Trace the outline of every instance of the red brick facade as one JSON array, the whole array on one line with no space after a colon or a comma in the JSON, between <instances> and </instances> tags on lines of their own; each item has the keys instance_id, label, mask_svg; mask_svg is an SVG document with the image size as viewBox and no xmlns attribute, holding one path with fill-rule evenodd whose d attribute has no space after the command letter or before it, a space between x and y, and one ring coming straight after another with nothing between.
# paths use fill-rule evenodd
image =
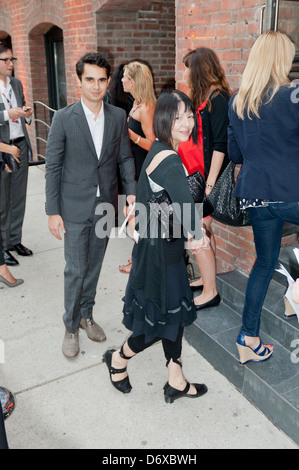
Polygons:
<instances>
[{"instance_id":1,"label":"red brick facade","mask_svg":"<svg viewBox=\"0 0 299 470\"><path fill-rule=\"evenodd\" d=\"M67 93L67 102L72 103L79 97L75 74L75 62L85 51L94 50L102 51L106 55L113 67L132 59L139 58L147 61L151 64L154 74L157 93L176 77L176 88L186 89L182 79L183 68L182 59L187 50L203 45L215 49L224 67L232 90L237 89L251 46L259 33L260 13L265 0L155 0L150 2L146 0L53 0L49 1L33 0L2 0L0 10L0 39L11 36L15 56L19 58L15 68L15 74L23 83L28 103L39 100L48 104L48 90L44 36L53 25L59 27L63 33L63 39ZM251 228L232 228L215 223L215 231L217 239L217 263L218 273L236 268L249 273L255 258L255 253ZM31 126L31 140L35 149L35 129Z\"/></svg>"}]
</instances>

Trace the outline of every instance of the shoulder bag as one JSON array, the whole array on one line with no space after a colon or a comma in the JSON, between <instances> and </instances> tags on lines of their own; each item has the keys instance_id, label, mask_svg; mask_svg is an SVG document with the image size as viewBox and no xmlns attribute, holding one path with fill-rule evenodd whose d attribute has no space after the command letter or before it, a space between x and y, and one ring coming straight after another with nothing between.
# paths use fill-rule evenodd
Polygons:
<instances>
[{"instance_id":1,"label":"shoulder bag","mask_svg":"<svg viewBox=\"0 0 299 470\"><path fill-rule=\"evenodd\" d=\"M227 166L217 181L210 194L207 199L212 205L214 209L211 215L215 220L227 225L234 226L246 226L251 225L250 222L247 209L244 210L240 208L239 199L234 194L235 187L234 180L235 164L231 161Z\"/></svg>"}]
</instances>

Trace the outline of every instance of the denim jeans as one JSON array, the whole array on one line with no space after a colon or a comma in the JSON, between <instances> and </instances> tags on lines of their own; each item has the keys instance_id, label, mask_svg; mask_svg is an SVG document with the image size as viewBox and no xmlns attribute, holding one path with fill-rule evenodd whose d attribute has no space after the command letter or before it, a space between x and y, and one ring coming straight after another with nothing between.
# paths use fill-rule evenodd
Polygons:
<instances>
[{"instance_id":1,"label":"denim jeans","mask_svg":"<svg viewBox=\"0 0 299 470\"><path fill-rule=\"evenodd\" d=\"M260 318L263 305L270 281L275 270L280 250L283 224L287 222L294 224L299 225L299 203L272 203L268 206L264 207L248 208L249 215L253 230L257 258L249 278L246 291L241 331L244 335L255 337L259 336L260 322Z\"/></svg>"}]
</instances>

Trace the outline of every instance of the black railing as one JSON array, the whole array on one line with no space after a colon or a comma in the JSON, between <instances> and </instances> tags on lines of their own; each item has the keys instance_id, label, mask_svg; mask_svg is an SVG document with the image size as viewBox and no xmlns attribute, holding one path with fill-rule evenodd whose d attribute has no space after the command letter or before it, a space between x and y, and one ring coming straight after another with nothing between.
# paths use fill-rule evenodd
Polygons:
<instances>
[{"instance_id":1,"label":"black railing","mask_svg":"<svg viewBox=\"0 0 299 470\"><path fill-rule=\"evenodd\" d=\"M30 166L45 164L45 158L46 145L49 132L53 116L56 111L44 103L40 101L33 101L34 109L35 126L36 136L37 160L31 161L29 163Z\"/></svg>"}]
</instances>

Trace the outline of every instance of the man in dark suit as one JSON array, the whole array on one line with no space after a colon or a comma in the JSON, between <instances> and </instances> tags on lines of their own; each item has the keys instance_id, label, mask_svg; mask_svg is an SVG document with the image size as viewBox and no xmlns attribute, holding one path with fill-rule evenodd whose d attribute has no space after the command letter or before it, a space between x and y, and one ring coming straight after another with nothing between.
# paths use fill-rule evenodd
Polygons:
<instances>
[{"instance_id":1,"label":"man in dark suit","mask_svg":"<svg viewBox=\"0 0 299 470\"><path fill-rule=\"evenodd\" d=\"M26 106L21 82L12 76L14 64L17 59L13 57L13 53L10 47L0 41L0 140L8 144L17 146L20 150L20 162L19 169L13 173L1 172L1 202L0 206L1 218L1 227L3 242L5 264L12 266L18 264L18 262L9 251L15 250L19 255L24 256L32 255L32 251L25 247L21 244L22 236L22 229L25 212L28 172L28 166L29 154L32 154L31 147L26 125L31 123L32 108Z\"/></svg>"},{"instance_id":2,"label":"man in dark suit","mask_svg":"<svg viewBox=\"0 0 299 470\"><path fill-rule=\"evenodd\" d=\"M129 206L135 201L136 187L134 161L130 148L125 111L103 102L110 78L110 65L99 53L87 53L76 63L76 70L81 91L81 100L55 113L48 139L46 157L46 211L49 217L49 229L56 238L61 239L61 233L64 233L65 249L65 312L63 317L66 330L62 350L64 355L69 358L78 356L79 350L78 327L84 328L90 340L101 341L107 339L101 327L94 322L92 313L95 302L96 289L104 256L108 241L109 233L102 233L98 228L103 220L104 208L115 207L117 199L117 169L119 164L122 179L127 196Z\"/></svg>"}]
</instances>

